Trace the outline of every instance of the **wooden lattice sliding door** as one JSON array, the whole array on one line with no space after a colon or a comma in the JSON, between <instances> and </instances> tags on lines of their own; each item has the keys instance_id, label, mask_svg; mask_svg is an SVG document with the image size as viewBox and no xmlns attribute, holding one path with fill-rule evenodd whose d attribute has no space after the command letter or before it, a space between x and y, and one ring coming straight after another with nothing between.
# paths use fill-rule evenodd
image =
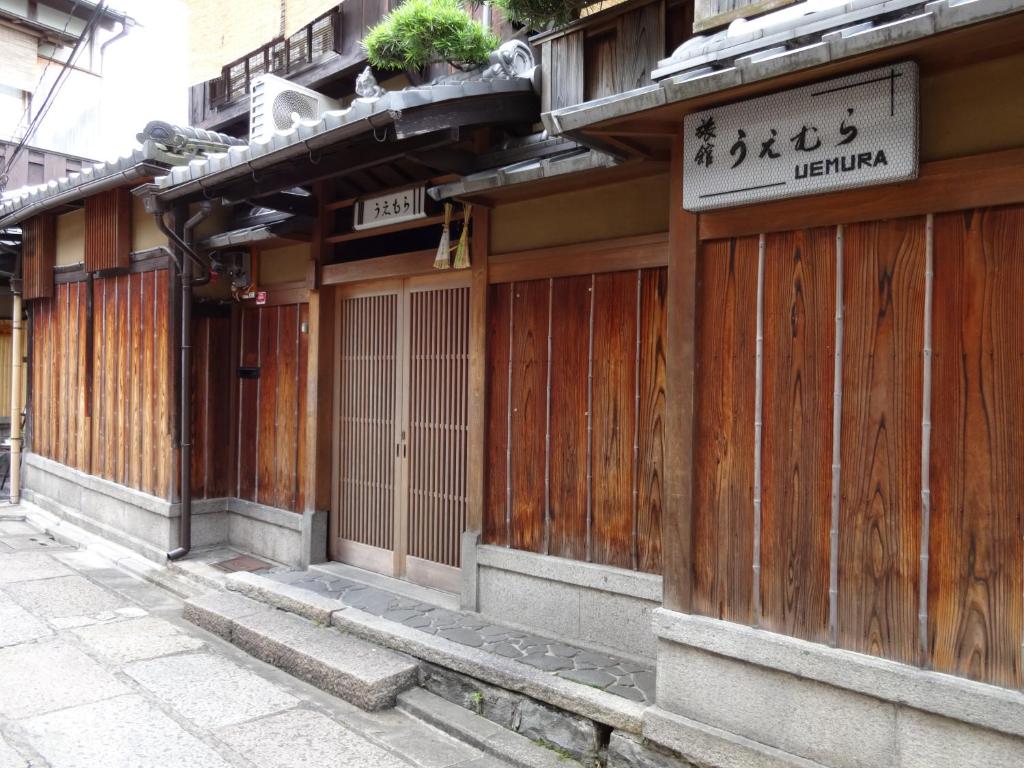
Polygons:
<instances>
[{"instance_id":1,"label":"wooden lattice sliding door","mask_svg":"<svg viewBox=\"0 0 1024 768\"><path fill-rule=\"evenodd\" d=\"M399 388L399 345L400 293L390 291L370 293L356 292L341 298L339 303L338 404L336 495L338 558L366 567L386 571L392 566L390 554L394 549L394 526L396 503L396 449Z\"/></svg>"},{"instance_id":2,"label":"wooden lattice sliding door","mask_svg":"<svg viewBox=\"0 0 1024 768\"><path fill-rule=\"evenodd\" d=\"M460 567L461 535L465 529L467 496L466 476L468 421L469 290L466 286L440 289L414 290L409 294L409 367L408 371L409 445L409 493L407 573L415 581L435 582L445 577L443 566L454 569Z\"/></svg>"},{"instance_id":3,"label":"wooden lattice sliding door","mask_svg":"<svg viewBox=\"0 0 1024 768\"><path fill-rule=\"evenodd\" d=\"M342 562L453 591L458 588L461 537L466 521L466 495L469 289L462 274L432 278L408 278L338 288L334 502L332 520L332 556Z\"/></svg>"}]
</instances>

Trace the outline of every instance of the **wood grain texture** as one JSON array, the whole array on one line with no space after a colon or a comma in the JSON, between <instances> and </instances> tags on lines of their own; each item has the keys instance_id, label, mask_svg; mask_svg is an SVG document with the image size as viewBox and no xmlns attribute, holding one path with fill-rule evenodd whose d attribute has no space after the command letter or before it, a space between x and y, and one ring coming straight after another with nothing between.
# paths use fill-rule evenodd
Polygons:
<instances>
[{"instance_id":1,"label":"wood grain texture","mask_svg":"<svg viewBox=\"0 0 1024 768\"><path fill-rule=\"evenodd\" d=\"M758 277L758 237L704 242L698 266L698 289L696 354L697 358L694 427L694 548L693 611L707 616L748 624L754 623L753 605L754 485L757 301Z\"/></svg>"},{"instance_id":2,"label":"wood grain texture","mask_svg":"<svg viewBox=\"0 0 1024 768\"><path fill-rule=\"evenodd\" d=\"M508 412L509 326L512 304L511 299L513 287L509 284L489 285L487 322L486 427L486 469L482 535L483 542L488 544L509 545L506 523L508 475L507 470L508 429L507 422Z\"/></svg>"},{"instance_id":3,"label":"wood grain texture","mask_svg":"<svg viewBox=\"0 0 1024 768\"><path fill-rule=\"evenodd\" d=\"M86 272L129 268L130 258L132 226L132 202L129 188L126 186L89 196L85 200L85 222L84 267Z\"/></svg>"},{"instance_id":4,"label":"wood grain texture","mask_svg":"<svg viewBox=\"0 0 1024 768\"><path fill-rule=\"evenodd\" d=\"M258 425L257 420L258 409L259 379L243 378L237 378L239 408L237 462L237 494L240 498L254 500L256 491L256 468ZM260 367L260 309L254 308L242 310L240 340L240 367L251 368Z\"/></svg>"},{"instance_id":5,"label":"wood grain texture","mask_svg":"<svg viewBox=\"0 0 1024 768\"><path fill-rule=\"evenodd\" d=\"M1021 685L1022 595L1022 510L1024 506L1024 450L1020 436L1024 434L1024 323L1021 306L1024 295L1024 207L1015 207L936 215L934 236L935 290L931 472L932 507L930 547L928 644L934 669L1016 689Z\"/></svg>"},{"instance_id":6,"label":"wood grain texture","mask_svg":"<svg viewBox=\"0 0 1024 768\"><path fill-rule=\"evenodd\" d=\"M637 337L637 307L638 273L631 271L594 276L594 286L592 414L593 418L592 465L591 558L593 562L628 568L632 567L633 511L633 449L636 413L635 408Z\"/></svg>"},{"instance_id":7,"label":"wood grain texture","mask_svg":"<svg viewBox=\"0 0 1024 768\"><path fill-rule=\"evenodd\" d=\"M156 277L154 296L154 362L156 367L154 383L154 395L156 406L155 422L154 459L156 466L154 494L166 498L171 498L173 443L171 423L173 389L170 377L173 369L171 362L175 347L170 332L170 273L165 269L154 273Z\"/></svg>"},{"instance_id":8,"label":"wood grain texture","mask_svg":"<svg viewBox=\"0 0 1024 768\"><path fill-rule=\"evenodd\" d=\"M668 610L687 612L692 611L694 463L694 403L696 360L696 289L699 252L698 217L682 208L682 184L672 184L670 190L668 287L666 379L667 383L666 418L665 487L662 520L663 572L663 606ZM671 148L671 178L681 178L683 165L681 136L676 136Z\"/></svg>"},{"instance_id":9,"label":"wood grain texture","mask_svg":"<svg viewBox=\"0 0 1024 768\"><path fill-rule=\"evenodd\" d=\"M271 444L275 453L275 467L273 487L267 498L273 499L272 506L287 509L295 509L297 488L296 468L299 413L297 407L299 399L298 385L299 381L299 305L279 307L279 328L277 353L279 364L277 373L275 407L275 433L265 435L265 441Z\"/></svg>"},{"instance_id":10,"label":"wood grain texture","mask_svg":"<svg viewBox=\"0 0 1024 768\"><path fill-rule=\"evenodd\" d=\"M667 268L644 270L642 277L640 308L640 336L638 394L638 405L637 508L635 525L637 533L637 550L635 567L642 571L660 574L662 566L661 521L664 499L665 446L666 438L665 412L667 388L667 363L666 354L667 332Z\"/></svg>"},{"instance_id":11,"label":"wood grain texture","mask_svg":"<svg viewBox=\"0 0 1024 768\"><path fill-rule=\"evenodd\" d=\"M829 530L830 524L835 265L835 229L825 228L769 235L766 242L764 304L764 399L762 543L761 622L765 629L823 643L828 637Z\"/></svg>"},{"instance_id":12,"label":"wood grain texture","mask_svg":"<svg viewBox=\"0 0 1024 768\"><path fill-rule=\"evenodd\" d=\"M665 57L665 12L663 3L655 2L637 8L619 17L617 46L618 50L616 80L619 93L639 88L651 83L650 72L656 68L658 61Z\"/></svg>"},{"instance_id":13,"label":"wood grain texture","mask_svg":"<svg viewBox=\"0 0 1024 768\"><path fill-rule=\"evenodd\" d=\"M913 664L918 658L917 614L920 530L922 367L925 266L925 220L919 217L844 227L844 320L840 530L837 643L840 647Z\"/></svg>"},{"instance_id":14,"label":"wood grain texture","mask_svg":"<svg viewBox=\"0 0 1024 768\"><path fill-rule=\"evenodd\" d=\"M298 390L296 394L298 427L296 441L295 469L297 474L295 494L294 511L305 511L307 498L316 498L315 484L317 479L315 472L312 476L305 470L309 461L316 463L316 446L314 441L311 452L309 448L309 430L316 431L318 424L315 419L311 420L307 417L309 412L310 375L318 380L318 360L310 360L310 339L312 327L310 320L311 310L318 311L318 305L312 302L299 305L298 322L299 328L297 358ZM323 407L326 411L328 399L325 395ZM320 390L315 389L314 394Z\"/></svg>"},{"instance_id":15,"label":"wood grain texture","mask_svg":"<svg viewBox=\"0 0 1024 768\"><path fill-rule=\"evenodd\" d=\"M52 297L54 288L54 275L53 271L56 255L56 219L52 214L43 214L26 221L22 228L24 241L22 250L23 254L22 274L23 278L23 296L25 300Z\"/></svg>"},{"instance_id":16,"label":"wood grain texture","mask_svg":"<svg viewBox=\"0 0 1024 768\"><path fill-rule=\"evenodd\" d=\"M544 485L548 322L549 280L514 283L513 304L511 402L511 547L532 551L541 551L546 501Z\"/></svg>"},{"instance_id":17,"label":"wood grain texture","mask_svg":"<svg viewBox=\"0 0 1024 768\"><path fill-rule=\"evenodd\" d=\"M257 415L259 427L256 443L252 448L256 450L256 486L255 501L273 506L275 501L276 471L274 436L277 432L277 393L278 371L283 362L278 356L280 336L280 307L264 307L260 309L259 346L259 361L260 373L258 393Z\"/></svg>"},{"instance_id":18,"label":"wood grain texture","mask_svg":"<svg viewBox=\"0 0 1024 768\"><path fill-rule=\"evenodd\" d=\"M586 559L587 523L587 387L592 275L555 279L553 287L552 313L550 460L550 507L549 554L580 560Z\"/></svg>"}]
</instances>

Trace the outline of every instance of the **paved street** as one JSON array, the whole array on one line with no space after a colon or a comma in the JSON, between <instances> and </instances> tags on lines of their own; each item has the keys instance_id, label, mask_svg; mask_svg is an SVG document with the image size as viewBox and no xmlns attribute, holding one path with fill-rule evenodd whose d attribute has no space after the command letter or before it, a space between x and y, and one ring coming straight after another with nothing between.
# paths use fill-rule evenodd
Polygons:
<instances>
[{"instance_id":1,"label":"paved street","mask_svg":"<svg viewBox=\"0 0 1024 768\"><path fill-rule=\"evenodd\" d=\"M366 713L283 674L180 619L181 603L168 593L121 570L91 552L63 546L20 521L0 520L0 768L47 766L55 768L110 768L258 766L262 768L334 765L349 768L451 768L501 768L503 764L398 711Z\"/></svg>"}]
</instances>

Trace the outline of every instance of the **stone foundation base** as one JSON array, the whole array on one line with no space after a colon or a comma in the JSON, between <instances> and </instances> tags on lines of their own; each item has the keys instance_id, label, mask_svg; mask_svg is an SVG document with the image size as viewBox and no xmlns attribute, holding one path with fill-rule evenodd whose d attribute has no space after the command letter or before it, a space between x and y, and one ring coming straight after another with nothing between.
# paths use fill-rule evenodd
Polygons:
<instances>
[{"instance_id":1,"label":"stone foundation base","mask_svg":"<svg viewBox=\"0 0 1024 768\"><path fill-rule=\"evenodd\" d=\"M177 547L180 512L178 504L87 474L29 452L23 459L23 496L41 508L84 529L130 549L156 562L164 562L168 551ZM235 498L194 500L192 507L192 548L228 546L287 565L300 566L323 561L326 555L327 513L300 514Z\"/></svg>"},{"instance_id":2,"label":"stone foundation base","mask_svg":"<svg viewBox=\"0 0 1024 768\"><path fill-rule=\"evenodd\" d=\"M655 659L657 648L651 625L651 612L661 604L662 583L661 576L487 545L471 546L474 540L464 537L464 572L475 567L475 574L467 573L464 582L464 607L504 623L514 622L519 627L572 643L576 643L639 659ZM466 594L472 595L473 605L466 605Z\"/></svg>"},{"instance_id":3,"label":"stone foundation base","mask_svg":"<svg viewBox=\"0 0 1024 768\"><path fill-rule=\"evenodd\" d=\"M658 609L652 622L659 641L657 676L657 706L643 713L643 736L678 751L694 763L725 768L824 766L831 768L933 768L937 766L1008 768L1024 765L1024 694L721 621Z\"/></svg>"}]
</instances>

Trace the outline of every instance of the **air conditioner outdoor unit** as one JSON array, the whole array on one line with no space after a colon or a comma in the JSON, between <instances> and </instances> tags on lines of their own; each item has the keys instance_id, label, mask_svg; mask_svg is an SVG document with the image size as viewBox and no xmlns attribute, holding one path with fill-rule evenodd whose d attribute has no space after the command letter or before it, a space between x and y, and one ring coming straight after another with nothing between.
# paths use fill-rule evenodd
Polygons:
<instances>
[{"instance_id":1,"label":"air conditioner outdoor unit","mask_svg":"<svg viewBox=\"0 0 1024 768\"><path fill-rule=\"evenodd\" d=\"M282 78L272 75L263 75L254 79L251 86L250 111L250 141L271 135L274 131L290 129L298 120L316 120L325 111L339 108L338 102L310 89L298 86Z\"/></svg>"}]
</instances>

